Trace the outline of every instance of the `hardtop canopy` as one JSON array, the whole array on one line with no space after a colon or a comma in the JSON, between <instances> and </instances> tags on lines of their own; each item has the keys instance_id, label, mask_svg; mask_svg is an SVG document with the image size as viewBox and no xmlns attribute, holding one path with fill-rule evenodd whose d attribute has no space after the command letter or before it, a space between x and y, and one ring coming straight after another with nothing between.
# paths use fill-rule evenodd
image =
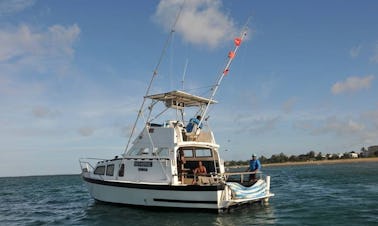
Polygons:
<instances>
[{"instance_id":1,"label":"hardtop canopy","mask_svg":"<svg viewBox=\"0 0 378 226\"><path fill-rule=\"evenodd\" d=\"M175 91L171 91L166 93L157 94L146 96L144 97L153 100L165 102L166 106L169 107L175 108L180 107L190 107L201 106L209 104L214 104L218 102L207 98L194 95L182 91L176 90Z\"/></svg>"}]
</instances>

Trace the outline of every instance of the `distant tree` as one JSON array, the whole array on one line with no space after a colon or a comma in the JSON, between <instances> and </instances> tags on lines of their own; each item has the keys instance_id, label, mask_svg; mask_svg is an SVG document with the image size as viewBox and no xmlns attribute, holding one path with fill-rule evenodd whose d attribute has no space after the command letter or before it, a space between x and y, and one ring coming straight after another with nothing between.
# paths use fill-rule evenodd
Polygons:
<instances>
[{"instance_id":1,"label":"distant tree","mask_svg":"<svg viewBox=\"0 0 378 226\"><path fill-rule=\"evenodd\" d=\"M232 161L228 161L228 165L231 166L235 166L236 164L236 163L233 159Z\"/></svg>"},{"instance_id":2,"label":"distant tree","mask_svg":"<svg viewBox=\"0 0 378 226\"><path fill-rule=\"evenodd\" d=\"M295 162L298 161L298 157L294 155L291 155L288 160L291 162Z\"/></svg>"},{"instance_id":3,"label":"distant tree","mask_svg":"<svg viewBox=\"0 0 378 226\"><path fill-rule=\"evenodd\" d=\"M268 163L268 159L264 156L262 155L259 159L262 164Z\"/></svg>"},{"instance_id":4,"label":"distant tree","mask_svg":"<svg viewBox=\"0 0 378 226\"><path fill-rule=\"evenodd\" d=\"M289 158L283 153L281 152L279 156L280 163L281 162L287 162Z\"/></svg>"},{"instance_id":5,"label":"distant tree","mask_svg":"<svg viewBox=\"0 0 378 226\"><path fill-rule=\"evenodd\" d=\"M320 151L316 157L316 160L322 160L322 153Z\"/></svg>"},{"instance_id":6,"label":"distant tree","mask_svg":"<svg viewBox=\"0 0 378 226\"><path fill-rule=\"evenodd\" d=\"M309 155L302 154L298 156L298 161L305 161L309 160Z\"/></svg>"},{"instance_id":7,"label":"distant tree","mask_svg":"<svg viewBox=\"0 0 378 226\"><path fill-rule=\"evenodd\" d=\"M278 163L279 162L278 157L277 155L273 154L270 158L270 162L273 163Z\"/></svg>"},{"instance_id":8,"label":"distant tree","mask_svg":"<svg viewBox=\"0 0 378 226\"><path fill-rule=\"evenodd\" d=\"M331 158L332 159L339 159L339 156L337 154L333 154Z\"/></svg>"},{"instance_id":9,"label":"distant tree","mask_svg":"<svg viewBox=\"0 0 378 226\"><path fill-rule=\"evenodd\" d=\"M311 159L315 158L315 151L309 151L311 152L307 152L309 153L307 154L309 159Z\"/></svg>"},{"instance_id":10,"label":"distant tree","mask_svg":"<svg viewBox=\"0 0 378 226\"><path fill-rule=\"evenodd\" d=\"M239 160L239 161L236 162L236 163L238 166L243 165L247 164L246 163L246 161Z\"/></svg>"},{"instance_id":11,"label":"distant tree","mask_svg":"<svg viewBox=\"0 0 378 226\"><path fill-rule=\"evenodd\" d=\"M280 163L287 162L289 158L283 153L281 151L281 153L277 155L278 154L273 154L269 160L269 162L274 163Z\"/></svg>"}]
</instances>

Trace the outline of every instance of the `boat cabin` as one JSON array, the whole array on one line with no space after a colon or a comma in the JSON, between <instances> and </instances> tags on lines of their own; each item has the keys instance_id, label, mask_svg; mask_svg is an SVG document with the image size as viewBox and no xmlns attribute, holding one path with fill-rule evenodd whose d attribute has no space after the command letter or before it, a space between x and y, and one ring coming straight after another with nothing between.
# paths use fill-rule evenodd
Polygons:
<instances>
[{"instance_id":1,"label":"boat cabin","mask_svg":"<svg viewBox=\"0 0 378 226\"><path fill-rule=\"evenodd\" d=\"M201 128L197 125L194 126L192 131L187 133L183 119L177 119L175 120L169 120L163 123L155 123L150 121L146 123L141 133L135 138L130 149L120 158L99 162L94 170L94 174L102 178L120 180L131 182L135 182L184 185L195 184L197 178L194 172L201 162L206 169L206 178L225 171L218 152L219 145L216 144L214 136L212 132L209 128ZM175 91L167 93L154 95L146 97L152 100L151 106L155 106L156 102L163 102L166 108L172 108L180 111L187 107L200 107L217 102L206 98L196 96L180 91Z\"/></svg>"}]
</instances>

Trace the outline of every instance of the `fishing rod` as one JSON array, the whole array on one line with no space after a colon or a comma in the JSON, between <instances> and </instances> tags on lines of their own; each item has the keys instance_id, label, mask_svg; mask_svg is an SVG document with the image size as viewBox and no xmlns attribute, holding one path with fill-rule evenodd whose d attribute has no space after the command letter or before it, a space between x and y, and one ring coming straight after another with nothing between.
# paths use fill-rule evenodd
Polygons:
<instances>
[{"instance_id":1,"label":"fishing rod","mask_svg":"<svg viewBox=\"0 0 378 226\"><path fill-rule=\"evenodd\" d=\"M181 80L182 86L182 90L184 90L184 83L187 69L188 65L188 59L186 59L185 65L182 77L182 82Z\"/></svg>"},{"instance_id":2,"label":"fishing rod","mask_svg":"<svg viewBox=\"0 0 378 226\"><path fill-rule=\"evenodd\" d=\"M170 32L165 43L162 51L157 64L154 69L153 72L151 79L148 86L144 97L141 105L138 111L137 117L133 125L132 130L127 143L124 153L126 153L130 144L132 138L139 119L142 114L146 100L149 93L152 86L152 84L155 78L158 74L158 70L163 59L166 54L168 47L171 42L177 24L182 12L184 3L182 4L177 15L173 24Z\"/></svg>"},{"instance_id":3,"label":"fishing rod","mask_svg":"<svg viewBox=\"0 0 378 226\"><path fill-rule=\"evenodd\" d=\"M202 125L201 124L205 117L204 116L206 115L209 108L210 104L213 100L218 89L223 79L228 73L232 62L241 44L245 38L247 34L248 26L251 18L250 16L247 20L247 21L243 27L239 37L234 38L234 44L235 46L233 50L228 53L228 60L223 70L220 75L219 75L216 83L212 89L212 93L211 94L207 105L201 116L201 119L198 125Z\"/></svg>"}]
</instances>

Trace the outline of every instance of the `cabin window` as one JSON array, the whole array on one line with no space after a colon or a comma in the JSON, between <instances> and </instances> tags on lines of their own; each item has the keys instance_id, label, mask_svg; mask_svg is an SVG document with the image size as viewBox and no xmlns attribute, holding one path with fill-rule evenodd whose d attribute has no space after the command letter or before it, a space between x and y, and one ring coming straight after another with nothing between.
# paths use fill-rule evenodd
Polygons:
<instances>
[{"instance_id":1,"label":"cabin window","mask_svg":"<svg viewBox=\"0 0 378 226\"><path fill-rule=\"evenodd\" d=\"M99 175L104 175L105 173L105 166L100 166L96 167L96 168L94 172L94 174Z\"/></svg>"},{"instance_id":2,"label":"cabin window","mask_svg":"<svg viewBox=\"0 0 378 226\"><path fill-rule=\"evenodd\" d=\"M193 157L193 150L191 149L184 149L183 152L184 152L184 156L187 157Z\"/></svg>"},{"instance_id":3,"label":"cabin window","mask_svg":"<svg viewBox=\"0 0 378 226\"><path fill-rule=\"evenodd\" d=\"M120 168L118 172L118 176L121 177L125 176L124 175L124 164L121 164Z\"/></svg>"},{"instance_id":4,"label":"cabin window","mask_svg":"<svg viewBox=\"0 0 378 226\"><path fill-rule=\"evenodd\" d=\"M196 149L196 157L212 157L212 153L211 149L205 148L201 149Z\"/></svg>"},{"instance_id":5,"label":"cabin window","mask_svg":"<svg viewBox=\"0 0 378 226\"><path fill-rule=\"evenodd\" d=\"M109 176L113 176L114 174L114 164L111 164L107 165L106 171L106 175Z\"/></svg>"}]
</instances>

